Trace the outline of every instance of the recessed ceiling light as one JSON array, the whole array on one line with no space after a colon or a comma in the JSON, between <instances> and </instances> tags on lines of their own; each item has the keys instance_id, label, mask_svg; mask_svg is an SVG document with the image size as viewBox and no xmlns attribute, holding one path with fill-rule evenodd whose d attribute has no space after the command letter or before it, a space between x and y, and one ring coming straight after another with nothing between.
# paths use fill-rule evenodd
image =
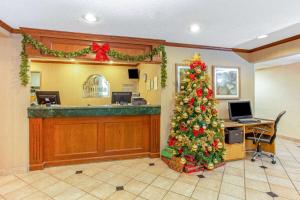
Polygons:
<instances>
[{"instance_id":1,"label":"recessed ceiling light","mask_svg":"<svg viewBox=\"0 0 300 200\"><path fill-rule=\"evenodd\" d=\"M197 33L200 29L200 26L197 24L192 24L190 27L190 31L193 33Z\"/></svg>"},{"instance_id":2,"label":"recessed ceiling light","mask_svg":"<svg viewBox=\"0 0 300 200\"><path fill-rule=\"evenodd\" d=\"M97 21L97 17L94 15L90 13L86 14L83 16L83 18L84 20L89 23L92 23Z\"/></svg>"},{"instance_id":3,"label":"recessed ceiling light","mask_svg":"<svg viewBox=\"0 0 300 200\"><path fill-rule=\"evenodd\" d=\"M269 36L267 35L261 35L257 37L257 39L261 39L266 38Z\"/></svg>"}]
</instances>

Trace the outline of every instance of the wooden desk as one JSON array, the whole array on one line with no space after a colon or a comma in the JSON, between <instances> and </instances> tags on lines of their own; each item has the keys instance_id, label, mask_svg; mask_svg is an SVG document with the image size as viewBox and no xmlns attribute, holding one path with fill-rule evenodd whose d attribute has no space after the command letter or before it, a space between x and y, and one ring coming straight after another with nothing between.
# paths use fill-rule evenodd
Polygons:
<instances>
[{"instance_id":1,"label":"wooden desk","mask_svg":"<svg viewBox=\"0 0 300 200\"><path fill-rule=\"evenodd\" d=\"M244 136L244 141L243 143L231 144L226 144L224 140L224 145L226 150L225 161L234 160L244 159L246 154L247 149L248 150L255 150L256 146L257 145L254 145L252 141L245 140L245 134L247 133L251 133L254 127L258 127L263 128L269 130L270 134L273 135L274 133L274 121L272 120L261 120L261 122L257 123L245 124L237 123L239 122L227 121L225 119L225 128L239 128L243 130ZM270 152L275 153L275 143L271 144L273 145L263 144L262 145L262 149L267 152ZM225 134L223 131L223 135L225 138Z\"/></svg>"}]
</instances>

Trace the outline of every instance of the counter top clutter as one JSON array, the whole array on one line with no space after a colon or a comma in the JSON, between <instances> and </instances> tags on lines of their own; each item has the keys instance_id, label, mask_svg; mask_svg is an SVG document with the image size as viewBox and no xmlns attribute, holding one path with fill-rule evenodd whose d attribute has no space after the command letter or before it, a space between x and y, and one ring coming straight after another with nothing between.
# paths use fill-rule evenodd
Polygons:
<instances>
[{"instance_id":1,"label":"counter top clutter","mask_svg":"<svg viewBox=\"0 0 300 200\"><path fill-rule=\"evenodd\" d=\"M137 106L131 105L101 105L97 106L53 106L49 107L41 106L32 106L28 108L28 118L41 118L62 117L78 117L101 116L105 116L128 115L160 115L160 105L141 105Z\"/></svg>"}]
</instances>

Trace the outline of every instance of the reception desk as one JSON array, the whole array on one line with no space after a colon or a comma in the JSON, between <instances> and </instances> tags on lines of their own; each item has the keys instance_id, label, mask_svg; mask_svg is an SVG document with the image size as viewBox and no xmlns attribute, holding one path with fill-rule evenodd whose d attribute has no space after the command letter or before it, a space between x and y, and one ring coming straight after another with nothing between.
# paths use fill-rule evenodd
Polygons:
<instances>
[{"instance_id":1,"label":"reception desk","mask_svg":"<svg viewBox=\"0 0 300 200\"><path fill-rule=\"evenodd\" d=\"M102 106L93 106L73 107L69 106L49 107L34 106L28 108L29 126L30 166L30 170L35 170L42 169L48 166L53 166L108 160L142 157L159 157L160 147L160 106L149 105L141 106L123 106L106 105Z\"/></svg>"}]
</instances>

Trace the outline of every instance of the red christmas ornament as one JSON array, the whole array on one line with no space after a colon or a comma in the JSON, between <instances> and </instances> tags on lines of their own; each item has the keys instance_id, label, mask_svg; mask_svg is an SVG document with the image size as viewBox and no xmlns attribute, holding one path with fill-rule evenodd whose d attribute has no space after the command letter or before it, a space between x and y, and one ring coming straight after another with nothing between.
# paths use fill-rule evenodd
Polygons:
<instances>
[{"instance_id":1,"label":"red christmas ornament","mask_svg":"<svg viewBox=\"0 0 300 200\"><path fill-rule=\"evenodd\" d=\"M205 63L203 61L201 64L201 70L203 71L207 70L205 69L207 68Z\"/></svg>"},{"instance_id":2,"label":"red christmas ornament","mask_svg":"<svg viewBox=\"0 0 300 200\"><path fill-rule=\"evenodd\" d=\"M197 89L196 92L198 97L201 97L203 94L203 90L201 89Z\"/></svg>"},{"instance_id":3,"label":"red christmas ornament","mask_svg":"<svg viewBox=\"0 0 300 200\"><path fill-rule=\"evenodd\" d=\"M110 49L109 45L107 43L102 45L103 46L96 44L98 43L93 42L92 45L92 51L96 53L96 55L95 60L98 61L109 61L109 58L107 54Z\"/></svg>"},{"instance_id":4,"label":"red christmas ornament","mask_svg":"<svg viewBox=\"0 0 300 200\"><path fill-rule=\"evenodd\" d=\"M182 131L186 131L187 129L187 128L184 122L180 124L180 130Z\"/></svg>"},{"instance_id":5,"label":"red christmas ornament","mask_svg":"<svg viewBox=\"0 0 300 200\"><path fill-rule=\"evenodd\" d=\"M208 98L208 99L212 97L213 93L214 92L210 89L208 89L208 92L206 98Z\"/></svg>"},{"instance_id":6,"label":"red christmas ornament","mask_svg":"<svg viewBox=\"0 0 300 200\"><path fill-rule=\"evenodd\" d=\"M204 132L204 128L202 127L200 127L199 131L202 135Z\"/></svg>"},{"instance_id":7,"label":"red christmas ornament","mask_svg":"<svg viewBox=\"0 0 300 200\"><path fill-rule=\"evenodd\" d=\"M193 130L193 133L196 138L199 134L199 130Z\"/></svg>"},{"instance_id":8,"label":"red christmas ornament","mask_svg":"<svg viewBox=\"0 0 300 200\"><path fill-rule=\"evenodd\" d=\"M216 149L218 149L218 141L214 140L214 143L213 141L212 146Z\"/></svg>"},{"instance_id":9,"label":"red christmas ornament","mask_svg":"<svg viewBox=\"0 0 300 200\"><path fill-rule=\"evenodd\" d=\"M191 80L195 80L196 76L195 74L190 74L189 76Z\"/></svg>"},{"instance_id":10,"label":"red christmas ornament","mask_svg":"<svg viewBox=\"0 0 300 200\"><path fill-rule=\"evenodd\" d=\"M205 112L206 111L206 107L203 105L200 106L201 111Z\"/></svg>"},{"instance_id":11,"label":"red christmas ornament","mask_svg":"<svg viewBox=\"0 0 300 200\"><path fill-rule=\"evenodd\" d=\"M168 144L168 145L172 147L173 146L174 146L176 142L176 138L175 137L171 137L170 139L169 137Z\"/></svg>"},{"instance_id":12,"label":"red christmas ornament","mask_svg":"<svg viewBox=\"0 0 300 200\"><path fill-rule=\"evenodd\" d=\"M178 153L181 154L183 152L183 148L182 147L178 149Z\"/></svg>"},{"instance_id":13,"label":"red christmas ornament","mask_svg":"<svg viewBox=\"0 0 300 200\"><path fill-rule=\"evenodd\" d=\"M195 99L193 98L191 98L188 103L190 107L194 105Z\"/></svg>"},{"instance_id":14,"label":"red christmas ornament","mask_svg":"<svg viewBox=\"0 0 300 200\"><path fill-rule=\"evenodd\" d=\"M209 153L206 149L204 153L207 158L209 155Z\"/></svg>"}]
</instances>

